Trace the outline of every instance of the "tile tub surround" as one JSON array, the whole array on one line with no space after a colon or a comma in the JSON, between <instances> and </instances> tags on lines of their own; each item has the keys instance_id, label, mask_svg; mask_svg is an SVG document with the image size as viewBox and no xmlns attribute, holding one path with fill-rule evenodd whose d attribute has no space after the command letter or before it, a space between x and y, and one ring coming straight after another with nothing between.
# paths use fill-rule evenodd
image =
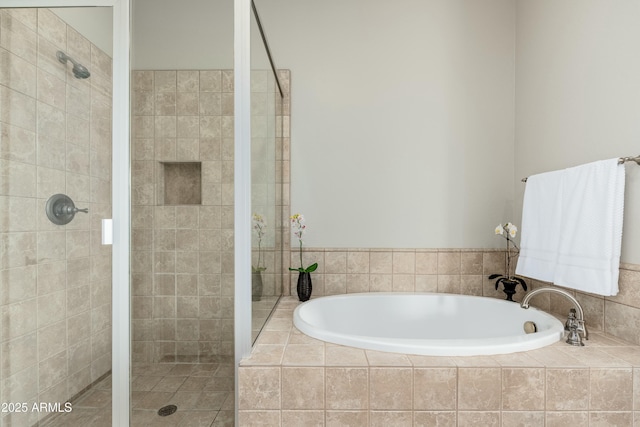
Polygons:
<instances>
[{"instance_id":1,"label":"tile tub surround","mask_svg":"<svg viewBox=\"0 0 640 427\"><path fill-rule=\"evenodd\" d=\"M501 426L619 425L631 426L640 421L640 347L593 330L585 348L570 347L562 342L542 349L505 355L469 357L429 357L364 350L327 343L306 336L293 327L292 312L299 303L293 296L282 299L249 357L241 362L239 370L239 424L243 425L412 426Z\"/></svg>"},{"instance_id":2,"label":"tile tub surround","mask_svg":"<svg viewBox=\"0 0 640 427\"><path fill-rule=\"evenodd\" d=\"M3 101L0 117L0 160L2 171L0 190L0 255L1 284L0 289L0 402L62 402L78 393L111 369L111 246L100 245L101 218L111 218L111 140L112 60L108 56L48 9L0 9L0 95ZM44 208L48 197L58 193L68 194L78 208L89 208L88 214L80 213L66 226L53 225L46 217ZM0 414L0 425L32 425L48 413L5 413ZM56 50L62 50L87 67L92 75L81 81L73 76L70 65L65 66L57 60Z\"/></svg>"},{"instance_id":3,"label":"tile tub surround","mask_svg":"<svg viewBox=\"0 0 640 427\"><path fill-rule=\"evenodd\" d=\"M495 282L487 278L490 274L503 272L505 267L505 251L496 249L334 249L304 248L303 253L303 263L307 265L318 261L318 269L312 275L314 297L357 292L437 292L494 297L504 299L505 295L501 289L495 291ZM566 289L582 304L588 328L602 330L608 334L640 345L640 265L623 263L620 267L619 294L614 297L606 297ZM569 301L557 295L542 294L532 299L532 305L547 311L565 316L570 308ZM299 250L293 249L290 253L290 265L299 265ZM291 273L290 278L289 295L296 295L295 289L297 273ZM530 289L551 284L528 278ZM520 301L525 293L519 286L514 300Z\"/></svg>"}]
</instances>

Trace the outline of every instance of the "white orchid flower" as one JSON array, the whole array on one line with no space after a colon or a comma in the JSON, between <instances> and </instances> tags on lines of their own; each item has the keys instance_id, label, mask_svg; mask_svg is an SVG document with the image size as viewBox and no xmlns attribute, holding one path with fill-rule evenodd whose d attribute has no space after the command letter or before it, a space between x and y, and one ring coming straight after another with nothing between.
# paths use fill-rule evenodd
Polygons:
<instances>
[{"instance_id":1,"label":"white orchid flower","mask_svg":"<svg viewBox=\"0 0 640 427\"><path fill-rule=\"evenodd\" d=\"M495 235L501 235L506 241L506 246L505 273L504 275L498 274L492 274L489 279L498 278L499 281L496 283L496 289L500 280L504 279L517 281L521 280L511 275L511 258L519 253L519 249L514 239L515 239L518 229L515 225L508 221L507 223L498 225L495 229ZM515 255L512 255L512 250L515 251Z\"/></svg>"},{"instance_id":2,"label":"white orchid flower","mask_svg":"<svg viewBox=\"0 0 640 427\"><path fill-rule=\"evenodd\" d=\"M305 220L303 215L298 213L290 216L292 233L299 239L300 243L302 243L302 236L306 230Z\"/></svg>"},{"instance_id":3,"label":"white orchid flower","mask_svg":"<svg viewBox=\"0 0 640 427\"><path fill-rule=\"evenodd\" d=\"M302 252L302 248L303 242L302 237L306 230L305 219L303 215L299 213L297 213L291 216L290 215L291 228L293 235L297 237L299 242L300 248L300 268L289 268L289 270L294 271L298 271L301 273L310 273L316 270L318 266L318 263L314 263L306 268L305 269L303 265Z\"/></svg>"},{"instance_id":4,"label":"white orchid flower","mask_svg":"<svg viewBox=\"0 0 640 427\"><path fill-rule=\"evenodd\" d=\"M253 227L257 234L259 240L261 240L265 233L265 230L267 227L266 223L263 216L257 213L253 213L253 222L254 226Z\"/></svg>"}]
</instances>

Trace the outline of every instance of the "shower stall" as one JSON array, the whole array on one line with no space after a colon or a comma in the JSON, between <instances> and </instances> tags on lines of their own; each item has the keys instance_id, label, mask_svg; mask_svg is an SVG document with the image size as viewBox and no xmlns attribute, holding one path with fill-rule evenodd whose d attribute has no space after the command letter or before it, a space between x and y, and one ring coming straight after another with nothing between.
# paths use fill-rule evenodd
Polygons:
<instances>
[{"instance_id":1,"label":"shower stall","mask_svg":"<svg viewBox=\"0 0 640 427\"><path fill-rule=\"evenodd\" d=\"M234 424L235 320L239 313L257 335L283 290L283 219L288 215L282 177L287 109L282 107L289 75L273 71L265 53L252 56L251 87L251 210L263 219L264 234L255 234L249 248L255 265L252 297L236 302L237 289L252 288L250 281L238 283L235 272L237 220L234 171L237 167L235 133L237 107L234 101L236 72L233 61L233 2L120 0L28 1L9 0L10 8L0 9L0 347L0 400L3 404L0 426L147 425L163 415L177 422L209 422L219 425ZM175 40L173 60L164 44L162 55L173 63L147 67L160 56L144 42L157 30L166 32L166 19L192 27L198 16L216 16L230 31L218 42L227 44L216 53L203 38L192 62L179 54L191 40ZM265 48L256 26L251 49ZM132 64L128 62L130 9ZM93 7L55 9L56 5Z\"/></svg>"},{"instance_id":2,"label":"shower stall","mask_svg":"<svg viewBox=\"0 0 640 427\"><path fill-rule=\"evenodd\" d=\"M66 412L65 402L93 383L100 390L111 369L112 256L111 247L101 245L101 218L111 218L112 156L112 56L70 26L52 9L1 9L0 16L2 68L0 86L2 109L0 116L0 165L1 170L0 223L2 285L0 295L2 361L0 401L5 405L1 414L3 425L33 425L54 412ZM64 66L68 60L74 68Z\"/></svg>"}]
</instances>

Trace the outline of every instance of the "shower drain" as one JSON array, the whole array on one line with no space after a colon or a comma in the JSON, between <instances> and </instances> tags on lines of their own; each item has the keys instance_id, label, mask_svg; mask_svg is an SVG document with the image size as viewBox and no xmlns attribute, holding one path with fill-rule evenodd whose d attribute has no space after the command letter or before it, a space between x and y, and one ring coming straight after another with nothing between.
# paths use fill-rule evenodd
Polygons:
<instances>
[{"instance_id":1,"label":"shower drain","mask_svg":"<svg viewBox=\"0 0 640 427\"><path fill-rule=\"evenodd\" d=\"M168 416L176 412L177 410L177 406L175 405L166 405L158 410L158 412L157 412L159 416Z\"/></svg>"}]
</instances>

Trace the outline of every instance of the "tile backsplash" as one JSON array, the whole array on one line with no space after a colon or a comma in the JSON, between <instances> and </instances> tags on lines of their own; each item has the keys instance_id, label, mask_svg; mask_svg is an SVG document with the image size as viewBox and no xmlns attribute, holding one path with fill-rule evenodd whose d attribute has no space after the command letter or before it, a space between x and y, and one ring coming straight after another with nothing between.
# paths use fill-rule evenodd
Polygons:
<instances>
[{"instance_id":1,"label":"tile backsplash","mask_svg":"<svg viewBox=\"0 0 640 427\"><path fill-rule=\"evenodd\" d=\"M361 292L440 292L500 297L505 295L492 288L493 284L486 279L487 275L504 270L504 250L466 250L444 249L439 250L421 249L304 249L303 254L303 265L318 262L319 267L313 274L313 295L317 296ZM291 253L292 266L299 260L299 252L295 249ZM291 274L291 292L295 295L296 272Z\"/></svg>"},{"instance_id":2,"label":"tile backsplash","mask_svg":"<svg viewBox=\"0 0 640 427\"><path fill-rule=\"evenodd\" d=\"M313 296L318 296L362 292L436 292L506 298L501 289L496 290L494 281L487 278L491 274L505 272L505 251L496 249L359 249L312 248L303 250L303 262L306 266L317 261L320 267L312 274ZM622 263L620 269L619 294L612 298L567 289L583 305L587 326L640 345L640 266ZM570 308L568 301L557 295L541 294L532 300L531 304L548 311L565 315ZM296 272L290 275L290 295L296 295ZM537 280L528 279L529 289L551 285ZM293 249L290 254L291 266L299 262L299 250ZM519 286L513 299L520 301L525 292Z\"/></svg>"}]
</instances>

